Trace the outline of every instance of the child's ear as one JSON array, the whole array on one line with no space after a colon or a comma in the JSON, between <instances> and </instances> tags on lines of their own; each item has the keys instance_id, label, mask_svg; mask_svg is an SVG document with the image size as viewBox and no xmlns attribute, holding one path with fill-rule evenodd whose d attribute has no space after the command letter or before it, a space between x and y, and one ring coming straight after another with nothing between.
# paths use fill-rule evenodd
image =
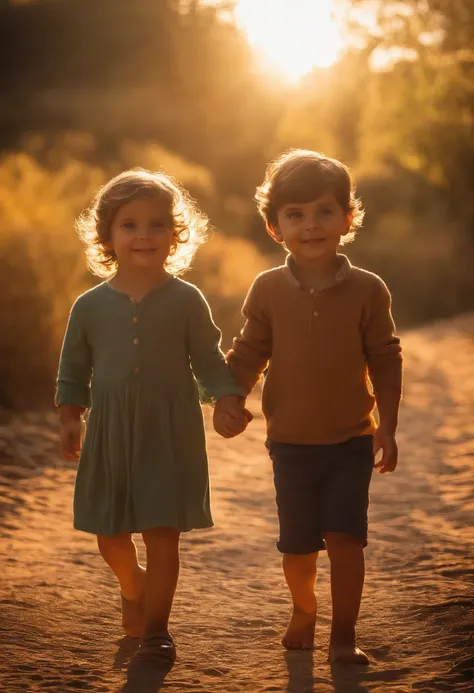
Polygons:
<instances>
[{"instance_id":1,"label":"child's ear","mask_svg":"<svg viewBox=\"0 0 474 693\"><path fill-rule=\"evenodd\" d=\"M345 236L346 235L350 232L352 224L353 218L353 214L354 213L350 212L346 215L346 228L345 230L341 235Z\"/></svg>"},{"instance_id":2,"label":"child's ear","mask_svg":"<svg viewBox=\"0 0 474 693\"><path fill-rule=\"evenodd\" d=\"M108 253L115 258L115 254L112 242L110 240L102 243L102 247L106 253Z\"/></svg>"},{"instance_id":3,"label":"child's ear","mask_svg":"<svg viewBox=\"0 0 474 693\"><path fill-rule=\"evenodd\" d=\"M268 234L278 243L283 243L283 238L279 229L278 225L274 225L269 222L267 222L266 227Z\"/></svg>"}]
</instances>

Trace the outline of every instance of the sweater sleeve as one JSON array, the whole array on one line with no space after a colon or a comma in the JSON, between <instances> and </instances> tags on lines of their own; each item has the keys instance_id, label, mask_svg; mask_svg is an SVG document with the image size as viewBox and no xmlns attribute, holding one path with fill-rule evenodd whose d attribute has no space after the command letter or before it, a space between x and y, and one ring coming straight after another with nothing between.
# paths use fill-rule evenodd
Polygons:
<instances>
[{"instance_id":1,"label":"sweater sleeve","mask_svg":"<svg viewBox=\"0 0 474 693\"><path fill-rule=\"evenodd\" d=\"M200 291L196 290L197 299L193 308L189 326L189 353L191 368L198 385L201 401L205 403L212 403L224 396L233 394L245 397L245 391L237 385L226 362L220 347L221 341L221 332L214 323L209 305Z\"/></svg>"},{"instance_id":2,"label":"sweater sleeve","mask_svg":"<svg viewBox=\"0 0 474 693\"><path fill-rule=\"evenodd\" d=\"M71 311L61 351L55 399L56 406L64 404L73 405L80 407L89 408L91 403L90 388L92 373L92 353L81 318L77 300Z\"/></svg>"},{"instance_id":3,"label":"sweater sleeve","mask_svg":"<svg viewBox=\"0 0 474 693\"><path fill-rule=\"evenodd\" d=\"M378 279L371 292L370 299L363 326L363 339L369 374L374 390L375 396L388 390L397 392L401 394L402 384L402 358L400 340L395 333L395 327L391 312L391 297L388 289L382 280Z\"/></svg>"},{"instance_id":4,"label":"sweater sleeve","mask_svg":"<svg viewBox=\"0 0 474 693\"><path fill-rule=\"evenodd\" d=\"M243 306L242 311L246 321L240 335L234 339L232 348L228 353L226 357L236 380L249 394L266 368L271 357L272 349L272 334L270 320L262 306L258 277L250 289Z\"/></svg>"}]
</instances>

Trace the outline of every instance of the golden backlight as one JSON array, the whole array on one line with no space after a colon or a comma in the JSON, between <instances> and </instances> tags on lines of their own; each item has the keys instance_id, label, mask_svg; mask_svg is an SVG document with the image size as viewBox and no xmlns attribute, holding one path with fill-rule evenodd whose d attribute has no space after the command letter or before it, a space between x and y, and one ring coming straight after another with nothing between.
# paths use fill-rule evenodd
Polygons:
<instances>
[{"instance_id":1,"label":"golden backlight","mask_svg":"<svg viewBox=\"0 0 474 693\"><path fill-rule=\"evenodd\" d=\"M267 64L280 70L285 78L296 81L310 71L314 67L328 67L335 62L342 48L342 39L336 22L332 15L334 9L332 0L237 0L235 14L237 21L247 34L250 43L261 55Z\"/></svg>"}]
</instances>

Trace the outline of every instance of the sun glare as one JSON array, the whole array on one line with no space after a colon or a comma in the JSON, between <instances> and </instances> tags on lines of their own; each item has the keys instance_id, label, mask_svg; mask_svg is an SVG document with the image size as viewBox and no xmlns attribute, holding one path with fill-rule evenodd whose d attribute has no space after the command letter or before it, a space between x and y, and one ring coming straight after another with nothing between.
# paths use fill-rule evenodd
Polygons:
<instances>
[{"instance_id":1,"label":"sun glare","mask_svg":"<svg viewBox=\"0 0 474 693\"><path fill-rule=\"evenodd\" d=\"M235 11L236 20L246 33L250 43L262 56L266 63L275 68L279 69L286 78L295 81L302 77L314 67L328 67L335 62L342 48L342 39L336 22L332 15L333 5L332 0L238 0Z\"/></svg>"}]
</instances>

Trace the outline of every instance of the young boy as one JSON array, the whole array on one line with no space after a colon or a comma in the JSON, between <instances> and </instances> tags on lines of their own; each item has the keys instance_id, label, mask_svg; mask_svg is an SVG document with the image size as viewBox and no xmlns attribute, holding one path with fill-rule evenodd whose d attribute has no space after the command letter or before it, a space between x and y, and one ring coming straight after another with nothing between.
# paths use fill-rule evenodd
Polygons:
<instances>
[{"instance_id":1,"label":"young boy","mask_svg":"<svg viewBox=\"0 0 474 693\"><path fill-rule=\"evenodd\" d=\"M288 250L286 264L258 275L242 307L246 322L227 357L237 382L249 393L267 367L262 400L268 435L267 445L273 464L280 532L277 548L283 555L283 569L293 602L293 613L282 643L288 650L313 648L316 614L315 582L318 551L327 549L331 566L332 622L328 661L368 664L368 657L356 644L356 627L364 580L364 548L367 543L367 517L370 479L374 465L381 473L393 472L397 464L396 432L401 391L402 358L399 339L395 336L389 291L379 276L355 267L338 251L339 245L352 239L364 216L347 168L340 162L311 151L294 150L284 154L268 166L264 182L257 190L256 199L270 236ZM376 403L380 417L378 428L372 415ZM378 463L373 462L380 449L384 454Z\"/></svg>"}]
</instances>

